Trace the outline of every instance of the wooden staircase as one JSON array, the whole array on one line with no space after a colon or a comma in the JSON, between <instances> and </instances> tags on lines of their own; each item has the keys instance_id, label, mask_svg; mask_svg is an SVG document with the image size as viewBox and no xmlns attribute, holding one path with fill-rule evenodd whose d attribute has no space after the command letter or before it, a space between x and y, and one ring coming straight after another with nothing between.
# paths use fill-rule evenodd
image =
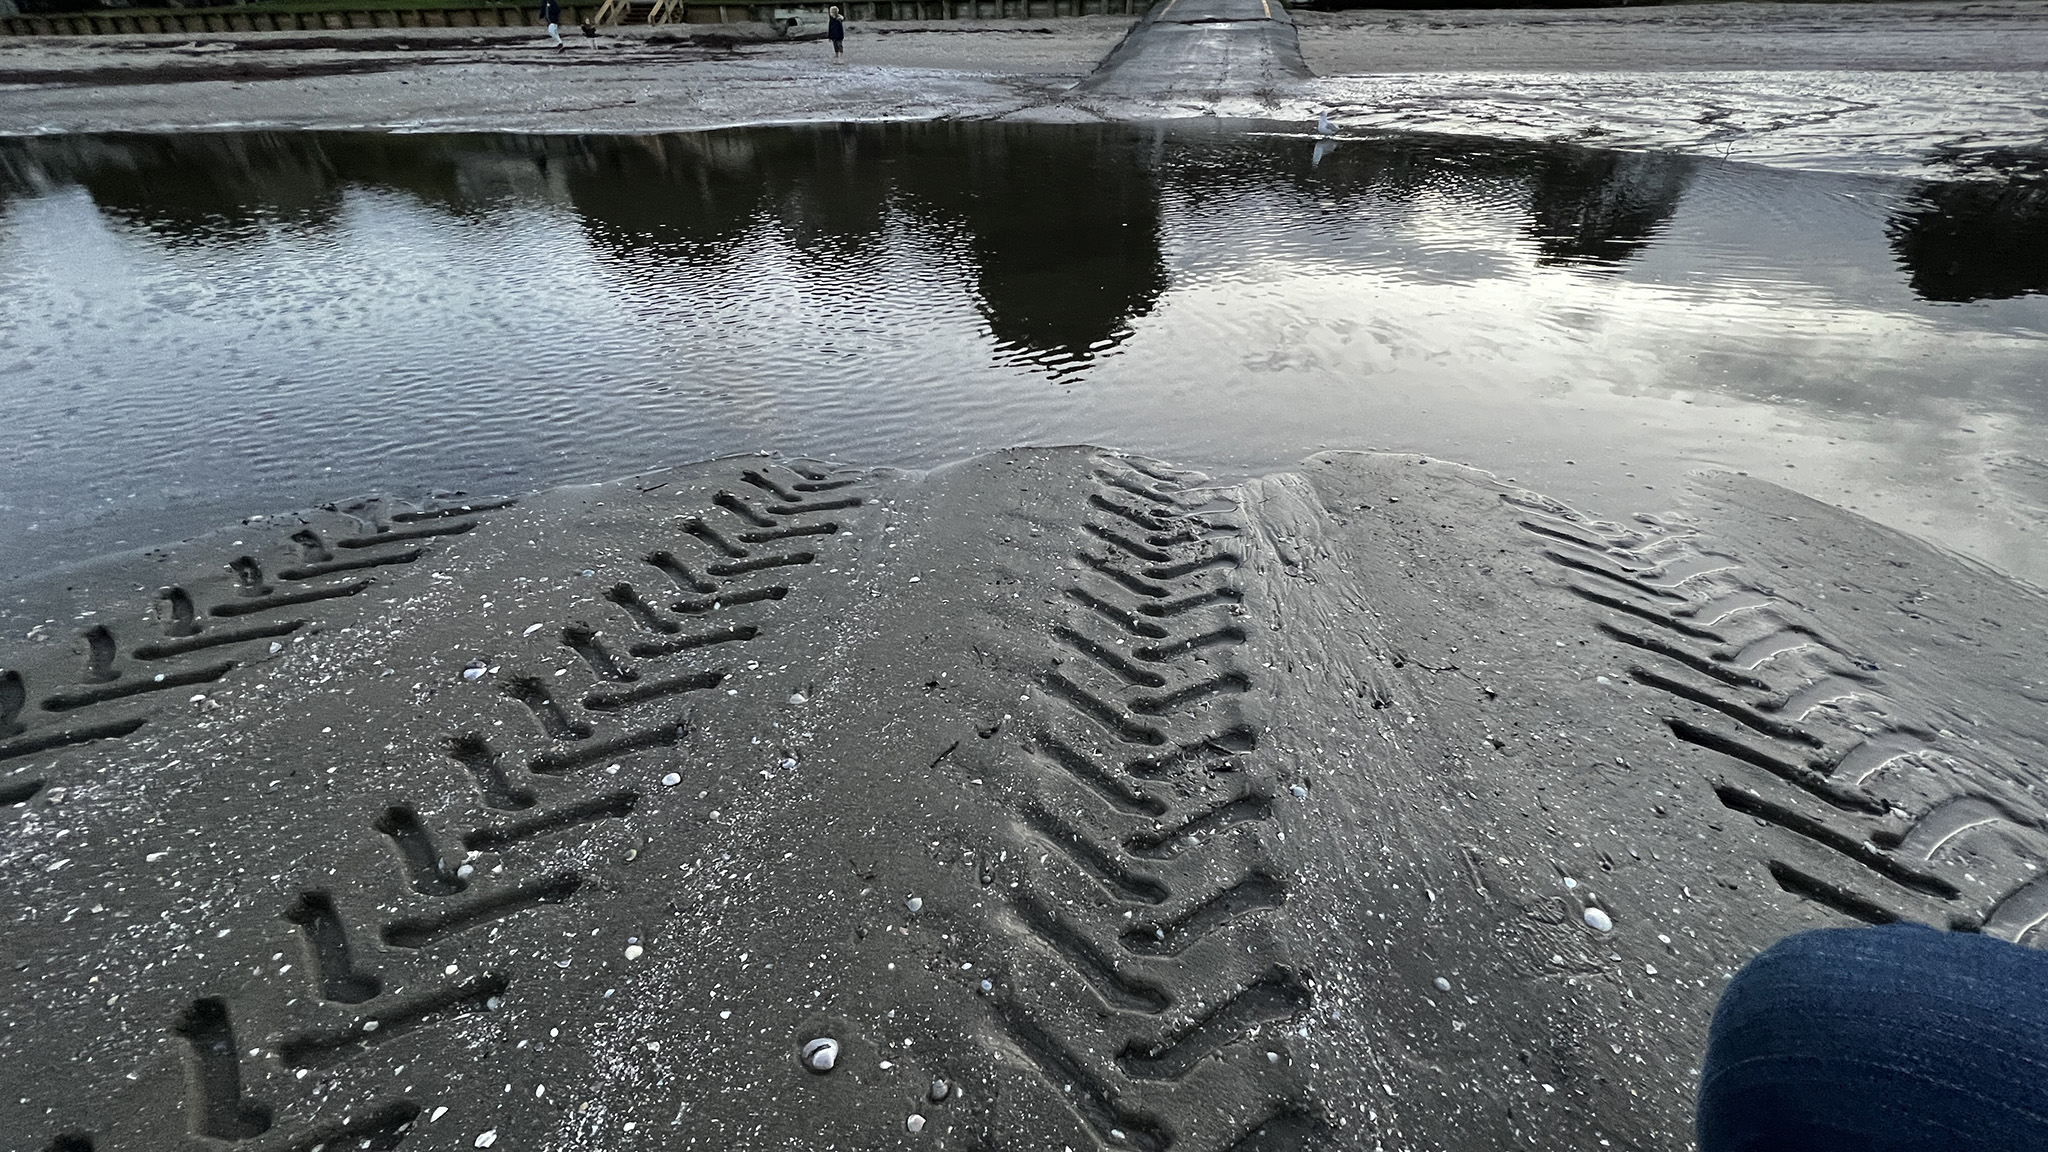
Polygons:
<instances>
[{"instance_id":1,"label":"wooden staircase","mask_svg":"<svg viewBox=\"0 0 2048 1152\"><path fill-rule=\"evenodd\" d=\"M651 25L684 22L683 0L605 0L592 21L596 26Z\"/></svg>"}]
</instances>

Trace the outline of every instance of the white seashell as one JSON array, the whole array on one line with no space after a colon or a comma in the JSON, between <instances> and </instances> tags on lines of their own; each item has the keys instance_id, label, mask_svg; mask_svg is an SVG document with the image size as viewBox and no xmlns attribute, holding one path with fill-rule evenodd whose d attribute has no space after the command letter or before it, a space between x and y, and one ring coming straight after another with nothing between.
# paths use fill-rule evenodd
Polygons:
<instances>
[{"instance_id":1,"label":"white seashell","mask_svg":"<svg viewBox=\"0 0 2048 1152\"><path fill-rule=\"evenodd\" d=\"M808 702L808 698L801 691L790 694L789 703L793 705L800 705Z\"/></svg>"},{"instance_id":2,"label":"white seashell","mask_svg":"<svg viewBox=\"0 0 2048 1152\"><path fill-rule=\"evenodd\" d=\"M910 912L915 913L919 912L923 906L922 898L914 895L908 898L906 902L906 907Z\"/></svg>"},{"instance_id":3,"label":"white seashell","mask_svg":"<svg viewBox=\"0 0 2048 1152\"><path fill-rule=\"evenodd\" d=\"M1451 983L1447 978L1441 977L1437 977L1434 981L1434 985L1439 991L1448 992L1451 990Z\"/></svg>"},{"instance_id":4,"label":"white seashell","mask_svg":"<svg viewBox=\"0 0 2048 1152\"><path fill-rule=\"evenodd\" d=\"M472 660L463 670L461 674L465 680L473 682L481 679L486 672L487 664L481 660Z\"/></svg>"},{"instance_id":5,"label":"white seashell","mask_svg":"<svg viewBox=\"0 0 2048 1152\"><path fill-rule=\"evenodd\" d=\"M663 776L662 783L664 786L673 787L679 785L682 779L679 773L671 772Z\"/></svg>"},{"instance_id":6,"label":"white seashell","mask_svg":"<svg viewBox=\"0 0 2048 1152\"><path fill-rule=\"evenodd\" d=\"M912 1134L920 1133L926 1125L926 1118L919 1114L910 1114L906 1120L906 1130Z\"/></svg>"},{"instance_id":7,"label":"white seashell","mask_svg":"<svg viewBox=\"0 0 2048 1152\"><path fill-rule=\"evenodd\" d=\"M1597 907L1588 907L1583 914L1584 921L1589 927L1601 932L1610 932L1613 928L1613 921L1607 912Z\"/></svg>"},{"instance_id":8,"label":"white seashell","mask_svg":"<svg viewBox=\"0 0 2048 1152\"><path fill-rule=\"evenodd\" d=\"M490 1148L496 1143L498 1134L496 1130L492 1129L479 1134L473 1142L473 1146L480 1149Z\"/></svg>"},{"instance_id":9,"label":"white seashell","mask_svg":"<svg viewBox=\"0 0 2048 1152\"><path fill-rule=\"evenodd\" d=\"M642 946L638 944L629 944L624 950L624 955L627 960L636 960L644 954L644 950Z\"/></svg>"},{"instance_id":10,"label":"white seashell","mask_svg":"<svg viewBox=\"0 0 2048 1152\"><path fill-rule=\"evenodd\" d=\"M821 1037L807 1041L802 1050L802 1063L810 1071L820 1074L828 1073L835 1067L840 1051L839 1041L828 1037Z\"/></svg>"},{"instance_id":11,"label":"white seashell","mask_svg":"<svg viewBox=\"0 0 2048 1152\"><path fill-rule=\"evenodd\" d=\"M929 1099L934 1102L941 1102L948 1098L952 1091L951 1086L943 1079L937 1079L932 1082L928 1092Z\"/></svg>"}]
</instances>

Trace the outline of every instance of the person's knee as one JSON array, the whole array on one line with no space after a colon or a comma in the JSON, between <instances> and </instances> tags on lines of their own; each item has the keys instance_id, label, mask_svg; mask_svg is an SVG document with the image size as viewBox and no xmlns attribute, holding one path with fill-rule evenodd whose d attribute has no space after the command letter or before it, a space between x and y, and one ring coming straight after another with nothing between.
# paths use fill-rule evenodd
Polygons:
<instances>
[{"instance_id":1,"label":"person's knee","mask_svg":"<svg viewBox=\"0 0 2048 1152\"><path fill-rule=\"evenodd\" d=\"M2048 986L2048 955L1982 936L1902 924L1877 928L1831 929L1790 936L1753 958L1728 984L1712 1019L1701 1075L1697 1132L1701 1152L1922 1150L2035 1146L2048 1137L2048 1091L2017 1071L2048 1059L2048 1014L2038 990Z\"/></svg>"}]
</instances>

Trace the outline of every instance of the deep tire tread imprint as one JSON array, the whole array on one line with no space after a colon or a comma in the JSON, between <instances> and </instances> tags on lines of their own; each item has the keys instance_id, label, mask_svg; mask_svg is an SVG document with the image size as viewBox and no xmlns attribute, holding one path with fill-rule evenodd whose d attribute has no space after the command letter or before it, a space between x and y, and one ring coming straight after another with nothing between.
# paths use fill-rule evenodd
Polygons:
<instances>
[{"instance_id":1,"label":"deep tire tread imprint","mask_svg":"<svg viewBox=\"0 0 2048 1152\"><path fill-rule=\"evenodd\" d=\"M1674 739L1708 754L1725 769L1710 782L1721 806L1769 826L1777 848L1760 863L1782 891L1867 924L1911 920L2048 947L2048 811L2017 781L2024 775L1992 745L1955 739L1956 720L1913 715L1875 663L1861 658L1693 529L1640 516L1637 528L1598 522L1548 499L1504 496L1574 594L1593 608L1597 633L1631 652L1627 675L1669 701L1661 720Z\"/></svg>"},{"instance_id":2,"label":"deep tire tread imprint","mask_svg":"<svg viewBox=\"0 0 2048 1152\"><path fill-rule=\"evenodd\" d=\"M1028 863L1010 909L1021 946L1078 981L1088 1003L1036 985L997 988L988 1013L998 1035L1066 1102L1077 1127L1100 1148L1307 1149L1331 1146L1333 1131L1293 1079L1285 1042L1273 1037L1308 1011L1314 993L1267 927L1285 903L1287 883L1267 844L1275 776L1258 755L1257 726L1236 703L1256 685L1235 654L1248 638L1239 623L1237 527L1217 490L1198 490L1202 477L1149 462L1102 456L1094 466L1063 616L1047 634L1053 660L1038 679L1042 718L1017 759L1033 794L1021 802L1005 852ZM1203 1074L1225 1058L1254 1067L1250 1074L1211 1083ZM1232 1118L1187 1123L1195 1095L1203 1108ZM1206 948L1208 964L1181 960Z\"/></svg>"},{"instance_id":3,"label":"deep tire tread imprint","mask_svg":"<svg viewBox=\"0 0 2048 1152\"><path fill-rule=\"evenodd\" d=\"M517 991L519 970L514 958L483 972L391 995L373 978L353 972L350 942L366 929L346 922L327 893L309 885L277 912L297 928L316 1000L349 1010L335 1025L260 1038L237 1036L230 1002L201 992L164 1029L186 1048L186 1129L193 1135L256 1152L311 1152L342 1148L396 1150L413 1131L423 1108L397 1087L374 1092L338 1117L274 1115L269 1105L244 1099L242 1061L266 1057L298 1071L329 1070L382 1043L468 1014L491 1011ZM624 688L561 703L540 679L507 670L504 694L527 708L547 748L515 765L480 732L451 731L444 742L450 767L470 776L480 804L508 818L471 829L460 840L469 851L494 851L571 827L630 817L640 797L631 789L598 789L540 811L519 779L527 774L561 779L600 762L674 744L687 729L687 716L651 715L723 680L714 669L664 676L662 665L702 654L700 648L744 643L763 632L766 619L717 630L701 644L667 644L633 653L648 661L645 681L592 654L603 633L574 620L556 626L564 647ZM739 588L759 570L810 565L817 553L779 554L789 538L815 547L840 530L819 514L860 507L860 476L794 461L780 478L770 468L749 469L742 478L778 497L771 513L722 490L692 523L728 521L722 553L756 557L756 563L726 566L727 573L701 589L705 599L672 605L681 614L744 605L765 613L791 591ZM432 911L390 919L367 931L392 948L415 949L486 924L580 898L588 881L573 872L506 878L481 894L450 867L432 831L402 802L362 830ZM181 586L158 593L166 642L203 649L210 616L245 616L356 592L281 593L264 578L262 564L245 556L228 565L243 598L207 608ZM19 723L27 695L25 678L11 669L0 676L0 731L14 736L0 752L19 758L99 739L117 739L141 728L147 716L60 729ZM333 544L350 550L466 535L479 525L471 515L510 506L506 501L462 509L465 519L445 523L452 511L430 508L400 512L390 522L429 521L428 528L390 530L387 522ZM667 637L681 631L680 621L637 597L623 581L581 615L588 620L604 600L623 610L621 623ZM0 781L0 800L24 804L50 783L33 762ZM310 527L291 536L303 571L326 565L329 541ZM221 644L248 644L297 631L307 620L240 630ZM56 1135L49 1147L66 1152L94 1148L90 1131ZM85 671L107 669L105 644L95 643ZM702 546L703 536L684 533L672 547ZM280 998L307 988L280 984Z\"/></svg>"}]
</instances>

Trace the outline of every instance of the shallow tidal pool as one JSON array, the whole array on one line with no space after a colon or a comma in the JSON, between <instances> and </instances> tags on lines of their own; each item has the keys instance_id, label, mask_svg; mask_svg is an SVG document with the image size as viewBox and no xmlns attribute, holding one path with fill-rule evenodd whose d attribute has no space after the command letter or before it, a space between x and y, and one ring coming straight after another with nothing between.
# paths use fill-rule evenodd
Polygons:
<instances>
[{"instance_id":1,"label":"shallow tidal pool","mask_svg":"<svg viewBox=\"0 0 2048 1152\"><path fill-rule=\"evenodd\" d=\"M1689 469L1745 469L2048 584L2048 187L2028 183L1930 184L1784 171L1668 155L1404 136L1323 141L1254 124L1190 127L943 124L775 127L665 136L242 134L27 138L0 142L0 580L187 535L235 519L369 493L514 492L754 449L920 468L1008 444L1099 442L1223 471L1283 466L1318 448L1390 448L1464 461L1608 516L1672 507Z\"/></svg>"}]
</instances>

